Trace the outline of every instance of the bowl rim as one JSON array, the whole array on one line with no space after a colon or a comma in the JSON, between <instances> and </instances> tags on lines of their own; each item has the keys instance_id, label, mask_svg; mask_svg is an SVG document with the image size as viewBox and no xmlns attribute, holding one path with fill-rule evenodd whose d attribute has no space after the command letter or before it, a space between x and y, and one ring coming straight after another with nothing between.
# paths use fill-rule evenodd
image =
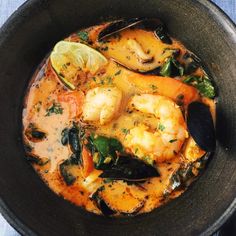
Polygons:
<instances>
[{"instance_id":1,"label":"bowl rim","mask_svg":"<svg viewBox=\"0 0 236 236\"><path fill-rule=\"evenodd\" d=\"M224 28L226 34L230 35L230 36L236 43L236 25L230 17L212 0L207 1L203 0L193 0L198 2L201 6L208 10L208 12L211 18ZM15 215L13 211L10 208L3 200L0 195L0 212L6 220L16 231L22 235L36 235L32 228L23 222L23 220L20 220L20 217ZM217 221L216 221L205 230L201 235L210 235L217 231L232 215L236 210L236 196L228 208L222 214ZM26 0L20 7L16 9L6 21L0 28L0 35L10 27L16 18L28 8L36 4L41 0Z\"/></svg>"}]
</instances>

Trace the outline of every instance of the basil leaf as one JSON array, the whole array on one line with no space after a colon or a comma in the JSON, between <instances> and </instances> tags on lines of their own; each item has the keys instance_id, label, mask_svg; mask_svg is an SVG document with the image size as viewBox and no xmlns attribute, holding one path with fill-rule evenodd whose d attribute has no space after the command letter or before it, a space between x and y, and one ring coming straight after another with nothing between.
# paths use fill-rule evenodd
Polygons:
<instances>
[{"instance_id":1,"label":"basil leaf","mask_svg":"<svg viewBox=\"0 0 236 236\"><path fill-rule=\"evenodd\" d=\"M99 159L95 166L98 169L104 169L108 166L115 162L117 158L117 152L121 152L123 151L123 147L121 143L116 139L112 138L108 138L104 136L99 136L95 138L96 137L91 136L90 139L90 149L93 149L93 152L98 152L99 154ZM108 158L112 159L108 162L106 162L107 158ZM93 148L91 147L92 145L93 147Z\"/></svg>"}]
</instances>

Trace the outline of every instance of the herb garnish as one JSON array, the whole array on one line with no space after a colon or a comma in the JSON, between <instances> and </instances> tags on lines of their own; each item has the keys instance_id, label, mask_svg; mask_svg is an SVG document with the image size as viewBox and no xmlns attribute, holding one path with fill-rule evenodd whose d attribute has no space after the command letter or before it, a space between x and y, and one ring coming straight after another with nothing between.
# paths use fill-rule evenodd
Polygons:
<instances>
[{"instance_id":1,"label":"herb garnish","mask_svg":"<svg viewBox=\"0 0 236 236\"><path fill-rule=\"evenodd\" d=\"M47 108L45 117L46 116L50 116L54 113L55 114L61 114L63 113L63 109L60 104L60 103L53 102L52 106L48 108Z\"/></svg>"},{"instance_id":2,"label":"herb garnish","mask_svg":"<svg viewBox=\"0 0 236 236\"><path fill-rule=\"evenodd\" d=\"M150 86L153 91L156 91L158 88L156 85L152 84Z\"/></svg>"},{"instance_id":3,"label":"herb garnish","mask_svg":"<svg viewBox=\"0 0 236 236\"><path fill-rule=\"evenodd\" d=\"M86 42L87 42L89 38L88 33L89 32L83 31L79 31L77 34L81 40L85 41Z\"/></svg>"},{"instance_id":4,"label":"herb garnish","mask_svg":"<svg viewBox=\"0 0 236 236\"><path fill-rule=\"evenodd\" d=\"M173 139L168 142L173 143L177 141L177 139Z\"/></svg>"},{"instance_id":5,"label":"herb garnish","mask_svg":"<svg viewBox=\"0 0 236 236\"><path fill-rule=\"evenodd\" d=\"M125 128L122 128L121 130L126 136L129 132L129 130Z\"/></svg>"},{"instance_id":6,"label":"herb garnish","mask_svg":"<svg viewBox=\"0 0 236 236\"><path fill-rule=\"evenodd\" d=\"M115 75L116 76L120 74L121 72L121 70L120 70L116 72Z\"/></svg>"},{"instance_id":7,"label":"herb garnish","mask_svg":"<svg viewBox=\"0 0 236 236\"><path fill-rule=\"evenodd\" d=\"M159 123L159 128L158 126L159 130L164 131L165 127L164 125L160 124Z\"/></svg>"},{"instance_id":8,"label":"herb garnish","mask_svg":"<svg viewBox=\"0 0 236 236\"><path fill-rule=\"evenodd\" d=\"M201 94L206 97L210 98L214 98L216 94L215 95L215 90L211 80L206 76L201 77L193 76L188 76L182 81L185 83L190 84L198 89Z\"/></svg>"}]
</instances>

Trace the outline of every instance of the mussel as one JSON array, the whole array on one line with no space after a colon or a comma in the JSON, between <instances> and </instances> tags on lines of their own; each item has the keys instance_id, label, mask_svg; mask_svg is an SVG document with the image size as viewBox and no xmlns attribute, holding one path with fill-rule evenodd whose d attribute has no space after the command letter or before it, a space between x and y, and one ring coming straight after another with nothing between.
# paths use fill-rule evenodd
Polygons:
<instances>
[{"instance_id":1,"label":"mussel","mask_svg":"<svg viewBox=\"0 0 236 236\"><path fill-rule=\"evenodd\" d=\"M70 157L73 159L76 159L77 164L81 164L81 157L82 145L82 141L84 133L84 130L78 125L74 123L72 127L63 129L61 133L61 141L62 145L66 145L69 144L70 148L73 153L74 154Z\"/></svg>"},{"instance_id":2,"label":"mussel","mask_svg":"<svg viewBox=\"0 0 236 236\"><path fill-rule=\"evenodd\" d=\"M216 142L215 131L213 120L210 110L208 106L200 102L194 102L190 104L189 103L187 114L187 123L188 129L195 142L197 143L199 147L205 151L210 152L214 151L216 146Z\"/></svg>"},{"instance_id":3,"label":"mussel","mask_svg":"<svg viewBox=\"0 0 236 236\"><path fill-rule=\"evenodd\" d=\"M185 62L185 72L186 74L190 74L194 72L201 66L201 62L200 58L198 58L195 54L187 52L183 55L183 58Z\"/></svg>"},{"instance_id":4,"label":"mussel","mask_svg":"<svg viewBox=\"0 0 236 236\"><path fill-rule=\"evenodd\" d=\"M64 146L68 144L69 140L68 133L69 135L69 130L70 129L66 128L62 130L61 135L61 142L63 146L64 144Z\"/></svg>"},{"instance_id":5,"label":"mussel","mask_svg":"<svg viewBox=\"0 0 236 236\"><path fill-rule=\"evenodd\" d=\"M112 59L119 64L127 68L132 71L141 73L146 74L151 74L160 75L161 68L168 58L175 58L179 52L179 49L169 48L168 45L162 45L165 44L173 44L171 39L166 32L165 26L159 19L151 18L132 18L134 19L124 20L124 19L112 22L101 31L98 36L98 41L101 42L102 41L101 45L104 46L103 43L106 43L107 48L109 48L109 42L108 38L112 36L116 37L117 33L122 31L128 28L143 29L146 31L151 31L155 37L159 39L156 43L160 45L156 48L160 48L156 52L152 51L150 54L150 49L146 48L147 47L143 48L143 45L138 40L134 38L124 37L122 41L118 40L112 41L113 49L105 51L106 56ZM124 51L118 50L115 48L127 48ZM176 68L177 62L170 67ZM146 36L152 38L148 32Z\"/></svg>"},{"instance_id":6,"label":"mussel","mask_svg":"<svg viewBox=\"0 0 236 236\"><path fill-rule=\"evenodd\" d=\"M101 192L99 191L103 191L103 187L102 187L98 189L97 190L96 192L92 194L91 198L99 209L100 209L103 214L103 215L108 216L110 216L116 213L115 211L108 207L108 206L104 200L102 198L99 193Z\"/></svg>"},{"instance_id":7,"label":"mussel","mask_svg":"<svg viewBox=\"0 0 236 236\"><path fill-rule=\"evenodd\" d=\"M123 19L112 22L98 34L98 41L101 41L119 32L128 28L134 27L137 28L142 28L149 31L153 31L156 37L162 41L164 43L168 44L172 44L172 40L171 39L166 32L166 29L164 25L159 19L151 18L133 18L129 19Z\"/></svg>"},{"instance_id":8,"label":"mussel","mask_svg":"<svg viewBox=\"0 0 236 236\"><path fill-rule=\"evenodd\" d=\"M68 139L71 149L73 153L80 153L81 151L81 146L79 138L80 138L79 135L79 131L76 127L72 127L68 132Z\"/></svg>"},{"instance_id":9,"label":"mussel","mask_svg":"<svg viewBox=\"0 0 236 236\"><path fill-rule=\"evenodd\" d=\"M36 165L42 166L46 165L50 160L47 158L46 157L44 158L39 157L39 156L32 153L27 153L26 156L26 160L30 162L31 163L38 164Z\"/></svg>"},{"instance_id":10,"label":"mussel","mask_svg":"<svg viewBox=\"0 0 236 236\"><path fill-rule=\"evenodd\" d=\"M132 18L127 20L123 19L112 22L105 28L99 33L98 37L98 41L101 41L123 30L131 27L141 23L142 22L142 18Z\"/></svg>"},{"instance_id":11,"label":"mussel","mask_svg":"<svg viewBox=\"0 0 236 236\"><path fill-rule=\"evenodd\" d=\"M121 156L117 159L116 163L109 168L105 169L101 175L99 177L103 178L107 178L115 180L136 181L142 181L152 177L159 177L160 175L156 168L152 166L147 164L140 160L127 155L128 156Z\"/></svg>"},{"instance_id":12,"label":"mussel","mask_svg":"<svg viewBox=\"0 0 236 236\"><path fill-rule=\"evenodd\" d=\"M26 128L25 133L26 136L29 141L35 142L39 142L45 139L46 137L46 133L40 130L35 124L31 123L30 123L28 127Z\"/></svg>"},{"instance_id":13,"label":"mussel","mask_svg":"<svg viewBox=\"0 0 236 236\"><path fill-rule=\"evenodd\" d=\"M110 216L118 212L121 214L126 215L134 215L138 213L143 207L146 201L145 197L147 193L140 192L136 193L137 190L132 191L132 190L128 191L127 188L129 188L128 184L124 183L121 181L112 181L110 188L108 185L100 187L92 196L91 198L102 212L105 216Z\"/></svg>"},{"instance_id":14,"label":"mussel","mask_svg":"<svg viewBox=\"0 0 236 236\"><path fill-rule=\"evenodd\" d=\"M63 178L64 182L65 180L66 185L70 186L71 185L76 181L76 177L72 174L71 169L72 166L74 165L78 165L80 162L80 160L76 154L72 154L70 157L59 165L59 169L60 173Z\"/></svg>"}]
</instances>

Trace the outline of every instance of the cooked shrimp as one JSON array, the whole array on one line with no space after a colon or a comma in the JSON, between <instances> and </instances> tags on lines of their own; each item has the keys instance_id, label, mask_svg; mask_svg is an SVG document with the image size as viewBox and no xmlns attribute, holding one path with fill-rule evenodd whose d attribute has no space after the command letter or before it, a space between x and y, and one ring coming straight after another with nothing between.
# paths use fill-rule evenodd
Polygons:
<instances>
[{"instance_id":1,"label":"cooked shrimp","mask_svg":"<svg viewBox=\"0 0 236 236\"><path fill-rule=\"evenodd\" d=\"M184 118L180 109L171 99L159 95L144 94L140 95L135 95L131 100L130 105L135 109L141 112L152 114L157 118L157 127L153 132L147 125L141 124L131 129L127 135L125 139L125 146L130 149L134 154L140 158L145 159L149 158L153 161L162 161L173 158L179 152L184 141L188 136L185 123Z\"/></svg>"},{"instance_id":2,"label":"cooked shrimp","mask_svg":"<svg viewBox=\"0 0 236 236\"><path fill-rule=\"evenodd\" d=\"M88 91L85 98L85 102L83 108L83 117L84 121L99 121L101 125L102 125L110 121L114 118L118 111L119 110L122 98L122 93L118 88L114 87L97 87Z\"/></svg>"}]
</instances>

